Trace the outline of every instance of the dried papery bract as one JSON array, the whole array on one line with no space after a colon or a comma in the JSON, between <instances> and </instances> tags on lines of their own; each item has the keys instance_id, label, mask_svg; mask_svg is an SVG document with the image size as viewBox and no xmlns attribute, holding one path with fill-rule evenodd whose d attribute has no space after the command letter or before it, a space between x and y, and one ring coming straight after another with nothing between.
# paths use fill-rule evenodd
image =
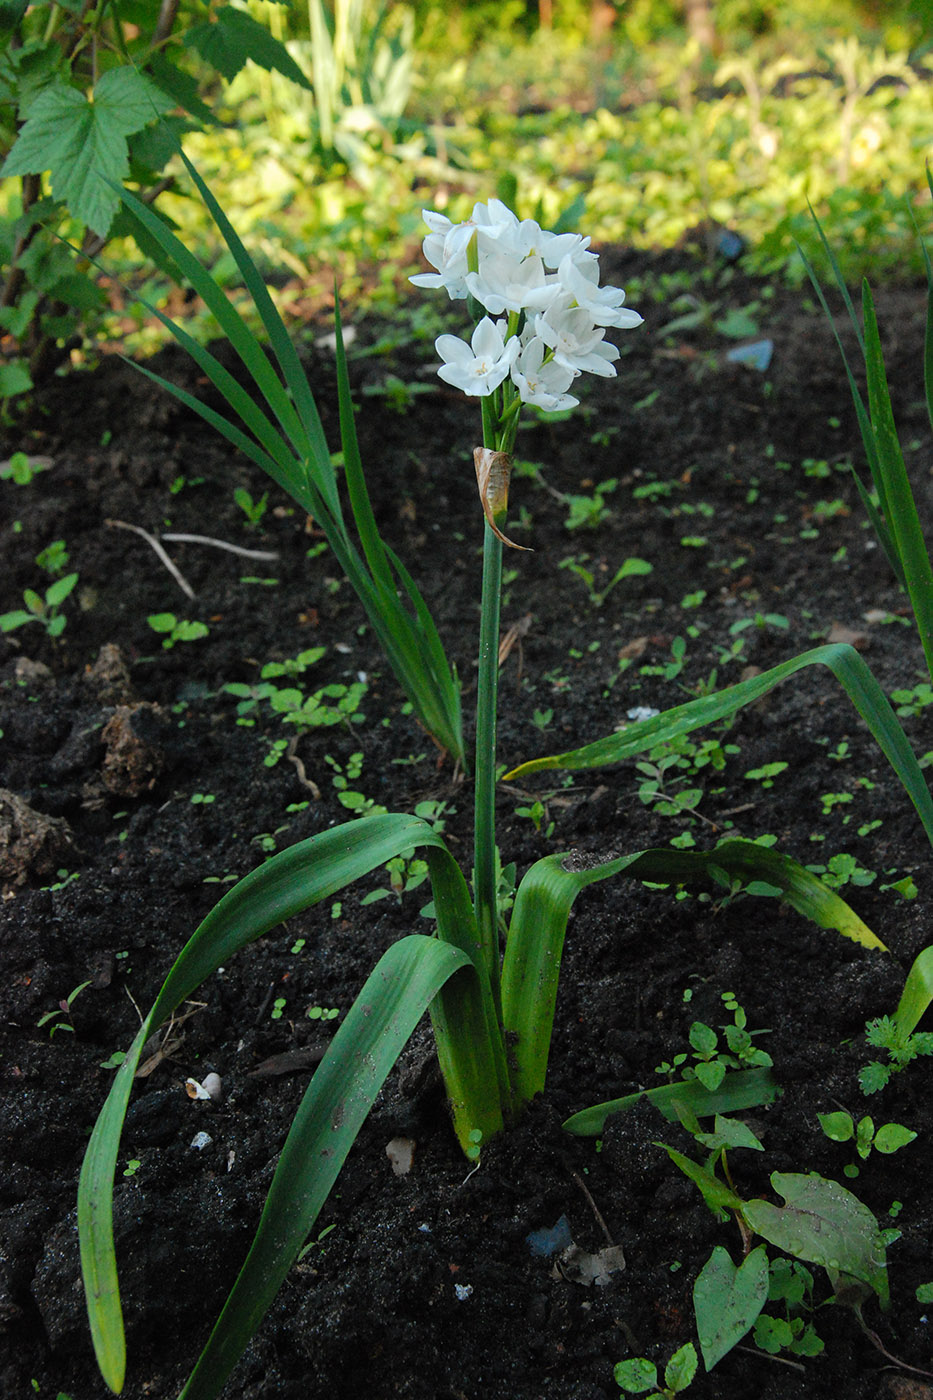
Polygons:
<instances>
[{"instance_id":1,"label":"dried papery bract","mask_svg":"<svg viewBox=\"0 0 933 1400\"><path fill-rule=\"evenodd\" d=\"M518 544L507 537L500 529L496 522L505 518L508 505L508 493L512 467L512 458L510 454L483 447L476 447L473 454L479 495L486 521L497 538L508 547L525 552L532 552L526 547Z\"/></svg>"}]
</instances>

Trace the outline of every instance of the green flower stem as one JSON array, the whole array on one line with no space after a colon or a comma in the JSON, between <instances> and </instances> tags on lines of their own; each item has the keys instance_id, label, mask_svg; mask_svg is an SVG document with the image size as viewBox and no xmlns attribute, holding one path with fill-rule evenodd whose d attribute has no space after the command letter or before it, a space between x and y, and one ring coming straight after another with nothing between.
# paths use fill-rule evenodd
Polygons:
<instances>
[{"instance_id":1,"label":"green flower stem","mask_svg":"<svg viewBox=\"0 0 933 1400\"><path fill-rule=\"evenodd\" d=\"M474 905L479 939L488 971L491 989L498 1013L500 1008L495 818L497 686L502 558L502 545L489 526L485 524L476 721L476 742L474 808Z\"/></svg>"}]
</instances>

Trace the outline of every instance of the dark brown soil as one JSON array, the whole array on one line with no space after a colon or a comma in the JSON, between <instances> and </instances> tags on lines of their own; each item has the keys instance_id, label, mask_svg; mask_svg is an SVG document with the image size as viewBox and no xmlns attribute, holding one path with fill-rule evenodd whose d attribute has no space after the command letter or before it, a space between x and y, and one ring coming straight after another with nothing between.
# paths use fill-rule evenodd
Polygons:
<instances>
[{"instance_id":1,"label":"dark brown soil","mask_svg":"<svg viewBox=\"0 0 933 1400\"><path fill-rule=\"evenodd\" d=\"M894 1010L910 960L930 941L929 851L918 819L858 717L828 672L804 671L719 736L734 748L722 773L702 772L699 816L663 817L639 800L635 765L500 790L498 841L519 872L548 851L629 852L689 833L704 847L723 833L777 836L779 849L808 864L848 851L875 880L841 890L892 951L873 954L770 900L710 898L609 881L581 895L569 926L547 1091L514 1131L485 1147L476 1172L458 1154L422 1027L372 1113L314 1232L323 1236L293 1271L226 1391L245 1400L320 1396L426 1400L609 1400L615 1362L641 1353L662 1363L694 1334L691 1286L715 1243L741 1254L736 1227L720 1225L656 1142L691 1151L690 1138L647 1106L609 1123L600 1142L567 1136L560 1122L584 1105L662 1082L654 1067L685 1049L691 1022L725 1023L720 993L734 991L772 1057L784 1096L752 1117L766 1150L731 1154L739 1193L772 1195L769 1173L814 1171L841 1181L902 1236L889 1249L892 1309L865 1308L887 1351L930 1371L932 1325L914 1290L933 1279L929 1077L921 1060L870 1101L858 1089L866 1019ZM78 1275L74 1193L84 1146L112 1076L105 1063L129 1042L177 952L230 879L291 843L346 818L327 762L364 754L356 789L392 811L443 800L450 846L470 870L470 792L417 727L332 560L274 487L259 528L249 529L232 490L264 491L258 471L128 365L107 357L97 369L55 382L6 444L53 460L29 487L1 483L4 611L41 583L35 553L62 538L81 577L59 641L34 624L0 640L1 785L62 827L34 845L21 881L10 865L2 911L2 1162L0 1166L0 1394L95 1400L105 1392L92 1359ZM523 430L518 455L542 468L512 485L515 535L536 552L509 556L504 625L531 620L502 670L500 760L509 765L610 733L634 706L670 707L711 679L728 684L849 628L888 691L922 679L922 656L904 604L840 463L856 452L857 430L827 324L798 295L733 276L710 289L730 307L764 297L758 318L775 351L766 374L725 361L729 343L712 331L670 341L656 330L672 313L643 299L647 328L627 336L618 380L595 384L573 419ZM116 1196L117 1239L128 1334L128 1398L176 1396L236 1275L314 1056L282 1075L259 1070L270 1057L322 1046L337 1022L307 1017L309 1006L346 1010L382 949L424 922L426 889L364 905L364 894L389 884L383 873L253 945L205 986L167 1055L137 1087L123 1140ZM469 403L439 387L396 414L376 392L387 376L434 385L430 340L353 362L363 454L381 527L423 586L472 704L481 522L469 457L478 427ZM826 1350L792 1368L746 1344L693 1384L696 1397L849 1400L931 1394L870 1345L849 1308L825 1306L813 1318ZM263 761L288 729L263 708L244 726L225 687L312 646L326 647L308 686L368 679L362 724L311 731L273 767ZM902 439L925 519L933 518L921 363L924 299L919 287L878 295ZM822 1135L816 1114L839 1108L910 1126L919 1137L892 1157L873 1153L854 1182L841 1174L854 1153ZM526 1241L564 1215L579 1246L623 1245L627 1267L602 1288L574 1283ZM142 538L112 523L200 533L279 555L259 563L195 544L166 545L197 595L190 602ZM563 560L574 554L605 583L630 554L650 560L654 573L622 582L598 609ZM566 494L588 494L604 478L619 479L598 526L568 531ZM208 624L209 636L163 650L146 617L167 611ZM308 350L313 385L335 445L333 363L323 349ZM680 262L615 256L606 281L677 271ZM411 1174L393 1176L384 1146L399 1134L418 1141ZM224 1081L220 1102L192 1102L183 1085L214 1070ZM162 352L158 370L205 393L180 352ZM85 981L72 1007L73 1030L36 1024ZM918 753L931 749L928 709L903 721ZM745 774L775 761L789 765L768 787ZM666 676L675 637L687 641L682 671ZM357 349L393 330L363 320ZM546 802L542 831L515 809ZM731 634L735 622L761 614L786 617ZM912 874L916 899L882 888ZM831 1297L825 1273L814 1268L817 1301Z\"/></svg>"}]
</instances>

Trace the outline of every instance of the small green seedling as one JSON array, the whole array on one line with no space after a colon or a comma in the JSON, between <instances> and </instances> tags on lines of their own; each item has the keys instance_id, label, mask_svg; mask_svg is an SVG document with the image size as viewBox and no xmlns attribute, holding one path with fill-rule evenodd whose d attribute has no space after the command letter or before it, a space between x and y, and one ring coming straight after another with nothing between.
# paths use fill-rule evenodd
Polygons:
<instances>
[{"instance_id":1,"label":"small green seedling","mask_svg":"<svg viewBox=\"0 0 933 1400\"><path fill-rule=\"evenodd\" d=\"M642 559L635 557L627 558L607 582L608 567L600 565L591 570L585 567L590 557L586 554L578 556L570 556L560 561L558 568L565 568L579 577L586 587L591 604L600 609L617 584L629 577L651 574L653 565Z\"/></svg>"},{"instance_id":2,"label":"small green seedling","mask_svg":"<svg viewBox=\"0 0 933 1400\"><path fill-rule=\"evenodd\" d=\"M151 629L161 636L163 649L171 649L176 643L193 641L209 635L209 628L204 623L179 619L172 613L161 613L147 616L147 622Z\"/></svg>"},{"instance_id":3,"label":"small green seedling","mask_svg":"<svg viewBox=\"0 0 933 1400\"><path fill-rule=\"evenodd\" d=\"M63 573L69 561L70 557L64 540L55 540L36 555L35 561L38 566L54 578Z\"/></svg>"},{"instance_id":4,"label":"small green seedling","mask_svg":"<svg viewBox=\"0 0 933 1400\"><path fill-rule=\"evenodd\" d=\"M37 622L44 627L48 636L53 639L60 636L66 625L66 617L60 610L61 606L76 586L79 576L76 571L54 580L41 598L34 590L26 589L23 594L25 609L14 610L0 615L0 633L11 632L28 623Z\"/></svg>"},{"instance_id":5,"label":"small green seedling","mask_svg":"<svg viewBox=\"0 0 933 1400\"><path fill-rule=\"evenodd\" d=\"M538 798L529 806L522 806L516 807L515 812L516 817L527 819L533 823L536 832L544 834L546 838L551 838L556 824L548 819L546 806Z\"/></svg>"},{"instance_id":6,"label":"small green seedling","mask_svg":"<svg viewBox=\"0 0 933 1400\"><path fill-rule=\"evenodd\" d=\"M326 1008L319 1005L312 1005L307 1008L307 1015L309 1019L314 1020L328 1021L337 1019L340 1014L340 1008Z\"/></svg>"},{"instance_id":7,"label":"small green seedling","mask_svg":"<svg viewBox=\"0 0 933 1400\"><path fill-rule=\"evenodd\" d=\"M753 1334L756 1345L772 1356L784 1351L797 1356L817 1356L824 1350L824 1344L806 1315L813 1312L813 1275L801 1262L780 1257L770 1261L767 1302L783 1304L783 1317L761 1312L756 1320Z\"/></svg>"},{"instance_id":8,"label":"small green seedling","mask_svg":"<svg viewBox=\"0 0 933 1400\"><path fill-rule=\"evenodd\" d=\"M605 497L615 491L618 485L618 479L612 478L595 484L591 495L579 494L564 495L564 501L568 509L568 514L564 522L565 528L571 530L582 528L594 529L602 523L610 516L611 512L605 501Z\"/></svg>"},{"instance_id":9,"label":"small green seedling","mask_svg":"<svg viewBox=\"0 0 933 1400\"><path fill-rule=\"evenodd\" d=\"M233 493L234 501L244 514L249 525L254 528L258 527L267 510L268 500L268 492L264 492L258 500L254 500L249 491L239 486Z\"/></svg>"},{"instance_id":10,"label":"small green seedling","mask_svg":"<svg viewBox=\"0 0 933 1400\"><path fill-rule=\"evenodd\" d=\"M721 1048L717 1032L701 1021L694 1021L689 1032L689 1040L692 1048L694 1065L687 1064L687 1054L677 1054L670 1063L666 1062L656 1068L656 1072L666 1074L671 1080L676 1069L682 1069L682 1079L697 1079L707 1091L713 1092L720 1087L728 1069L768 1068L774 1063L769 1055L752 1044L752 1037L769 1034L770 1030L748 1031L746 1014L732 992L721 993L725 1009L733 1013L733 1024L721 1026L726 1042L725 1048Z\"/></svg>"},{"instance_id":11,"label":"small green seedling","mask_svg":"<svg viewBox=\"0 0 933 1400\"><path fill-rule=\"evenodd\" d=\"M893 1074L900 1072L917 1057L933 1054L933 1032L920 1032L904 1035L893 1018L886 1016L867 1022L865 1033L868 1043L876 1048L885 1050L890 1058L888 1063L873 1061L859 1072L859 1085L866 1096L878 1092L886 1086Z\"/></svg>"},{"instance_id":12,"label":"small green seedling","mask_svg":"<svg viewBox=\"0 0 933 1400\"><path fill-rule=\"evenodd\" d=\"M400 415L406 415L414 404L417 396L436 393L436 385L412 381L405 381L393 374L389 374L384 381L364 386L362 390L363 395L382 399L387 409Z\"/></svg>"},{"instance_id":13,"label":"small green seedling","mask_svg":"<svg viewBox=\"0 0 933 1400\"><path fill-rule=\"evenodd\" d=\"M637 1358L618 1363L614 1369L614 1378L621 1389L630 1394L644 1394L659 1395L669 1400L689 1387L697 1373L698 1361L696 1351L692 1343L687 1343L675 1352L665 1368L663 1386L659 1380L656 1365L646 1358Z\"/></svg>"},{"instance_id":14,"label":"small green seedling","mask_svg":"<svg viewBox=\"0 0 933 1400\"><path fill-rule=\"evenodd\" d=\"M23 452L14 452L9 459L0 463L0 480L9 480L18 485L29 485L36 475L51 468L52 460L47 457L29 457Z\"/></svg>"},{"instance_id":15,"label":"small green seedling","mask_svg":"<svg viewBox=\"0 0 933 1400\"><path fill-rule=\"evenodd\" d=\"M57 1008L43 1015L36 1023L37 1029L48 1025L50 1038L54 1036L56 1032L62 1030L73 1034L75 1029L71 1019L71 1009L74 1002L81 992L91 985L90 980L86 980L73 989L69 995L60 1001Z\"/></svg>"},{"instance_id":16,"label":"small green seedling","mask_svg":"<svg viewBox=\"0 0 933 1400\"><path fill-rule=\"evenodd\" d=\"M876 1131L872 1117L864 1116L857 1124L846 1110L818 1115L823 1132L830 1140L842 1143L852 1141L860 1158L866 1161L872 1149L886 1155L892 1154L916 1139L917 1134L903 1125L891 1122L883 1124ZM847 1177L854 1178L860 1173L856 1164L848 1164L843 1170Z\"/></svg>"}]
</instances>

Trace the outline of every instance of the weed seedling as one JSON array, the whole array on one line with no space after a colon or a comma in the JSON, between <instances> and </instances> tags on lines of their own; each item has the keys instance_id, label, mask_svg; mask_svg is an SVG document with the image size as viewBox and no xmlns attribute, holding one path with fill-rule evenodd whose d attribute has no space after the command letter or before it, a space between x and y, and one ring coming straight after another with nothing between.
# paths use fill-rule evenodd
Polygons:
<instances>
[{"instance_id":1,"label":"weed seedling","mask_svg":"<svg viewBox=\"0 0 933 1400\"><path fill-rule=\"evenodd\" d=\"M933 1055L933 1032L916 1032L904 1035L893 1018L886 1016L867 1022L865 1033L869 1046L887 1051L888 1063L873 1060L859 1072L859 1085L866 1096L878 1092L886 1086L893 1074L898 1073L919 1056Z\"/></svg>"},{"instance_id":2,"label":"weed seedling","mask_svg":"<svg viewBox=\"0 0 933 1400\"><path fill-rule=\"evenodd\" d=\"M65 629L66 617L60 610L63 603L75 588L79 576L76 571L54 580L41 597L32 589L24 589L23 598L25 609L18 609L0 615L0 632L6 633L32 622L41 623L50 639L59 637Z\"/></svg>"},{"instance_id":3,"label":"weed seedling","mask_svg":"<svg viewBox=\"0 0 933 1400\"><path fill-rule=\"evenodd\" d=\"M162 648L171 650L177 643L194 641L209 635L209 629L205 623L179 619L172 613L161 613L148 616L147 622L151 629L162 637Z\"/></svg>"},{"instance_id":4,"label":"weed seedling","mask_svg":"<svg viewBox=\"0 0 933 1400\"><path fill-rule=\"evenodd\" d=\"M48 1026L50 1038L54 1037L57 1031L66 1031L73 1034L75 1029L71 1018L71 1009L75 1000L92 983L88 980L75 987L69 995L60 1001L57 1008L44 1014L36 1023L37 1028Z\"/></svg>"},{"instance_id":5,"label":"weed seedling","mask_svg":"<svg viewBox=\"0 0 933 1400\"><path fill-rule=\"evenodd\" d=\"M9 480L18 485L29 485L38 474L49 469L53 463L49 457L29 457L22 451L13 453L9 459L0 463L0 480Z\"/></svg>"},{"instance_id":6,"label":"weed seedling","mask_svg":"<svg viewBox=\"0 0 933 1400\"><path fill-rule=\"evenodd\" d=\"M886 1155L892 1154L916 1139L917 1134L904 1126L893 1122L885 1123L876 1130L872 1118L866 1115L856 1124L850 1114L844 1110L836 1112L818 1115L822 1130L829 1139L836 1142L853 1142L858 1155L863 1161L868 1158L872 1149ZM858 1177L859 1169L853 1162L843 1168L844 1174L850 1178Z\"/></svg>"},{"instance_id":7,"label":"weed seedling","mask_svg":"<svg viewBox=\"0 0 933 1400\"><path fill-rule=\"evenodd\" d=\"M268 503L268 492L264 492L259 499L255 500L247 489L239 487L234 490L233 497L234 501L243 513L249 526L253 528L258 528L266 512Z\"/></svg>"},{"instance_id":8,"label":"weed seedling","mask_svg":"<svg viewBox=\"0 0 933 1400\"><path fill-rule=\"evenodd\" d=\"M698 1365L698 1358L693 1343L687 1343L676 1351L665 1367L663 1385L659 1380L656 1365L646 1358L636 1358L618 1363L614 1369L614 1377L621 1390L630 1394L644 1394L657 1395L669 1400L689 1387L695 1377Z\"/></svg>"}]
</instances>

